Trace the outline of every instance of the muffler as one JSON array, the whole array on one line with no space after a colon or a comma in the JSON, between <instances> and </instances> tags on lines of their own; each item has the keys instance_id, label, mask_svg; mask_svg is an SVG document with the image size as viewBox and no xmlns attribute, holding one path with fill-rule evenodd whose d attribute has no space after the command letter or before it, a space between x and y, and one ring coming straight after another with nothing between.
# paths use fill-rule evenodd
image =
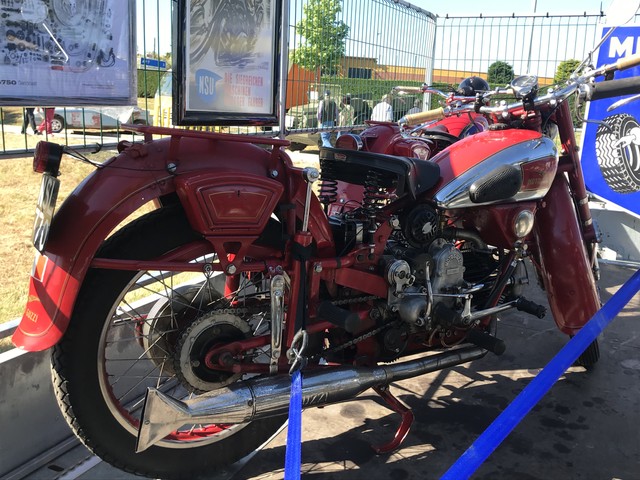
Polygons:
<instances>
[{"instance_id":1,"label":"muffler","mask_svg":"<svg viewBox=\"0 0 640 480\"><path fill-rule=\"evenodd\" d=\"M290 375L278 375L238 382L221 389L205 393L189 400L181 401L162 393L154 388L148 388L144 404L135 452L142 452L182 426L194 424L236 424L283 414L288 412L291 383ZM488 351L477 347L464 347L401 363L371 367L339 367L335 369L304 372L302 389L303 407L320 406L351 399L369 388L387 385L392 382L407 379L481 358Z\"/></svg>"}]
</instances>

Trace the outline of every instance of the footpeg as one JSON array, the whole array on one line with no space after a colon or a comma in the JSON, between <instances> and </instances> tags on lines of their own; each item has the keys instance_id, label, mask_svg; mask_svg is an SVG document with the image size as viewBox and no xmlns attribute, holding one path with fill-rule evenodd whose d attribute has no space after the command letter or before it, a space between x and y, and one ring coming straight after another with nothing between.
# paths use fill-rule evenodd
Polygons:
<instances>
[{"instance_id":1,"label":"footpeg","mask_svg":"<svg viewBox=\"0 0 640 480\"><path fill-rule=\"evenodd\" d=\"M547 309L543 306L536 303L528 300L523 297L519 297L516 303L517 310L525 312L535 316L539 318L543 318L546 314Z\"/></svg>"},{"instance_id":2,"label":"footpeg","mask_svg":"<svg viewBox=\"0 0 640 480\"><path fill-rule=\"evenodd\" d=\"M498 356L503 354L506 349L506 345L504 341L488 333L475 329L471 329L467 335L467 341L475 345L493 353Z\"/></svg>"}]
</instances>

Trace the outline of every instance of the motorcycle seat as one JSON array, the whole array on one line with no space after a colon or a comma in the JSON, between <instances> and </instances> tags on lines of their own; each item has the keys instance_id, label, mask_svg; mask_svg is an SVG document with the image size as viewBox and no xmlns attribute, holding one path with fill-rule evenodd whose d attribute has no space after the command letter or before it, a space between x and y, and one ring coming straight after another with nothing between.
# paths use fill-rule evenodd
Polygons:
<instances>
[{"instance_id":1,"label":"motorcycle seat","mask_svg":"<svg viewBox=\"0 0 640 480\"><path fill-rule=\"evenodd\" d=\"M419 195L435 186L440 178L440 167L437 163L414 158L353 150L330 148L320 148L320 164L323 177L365 186L375 176L377 184L383 188L395 188L398 197L408 194L414 199Z\"/></svg>"}]
</instances>

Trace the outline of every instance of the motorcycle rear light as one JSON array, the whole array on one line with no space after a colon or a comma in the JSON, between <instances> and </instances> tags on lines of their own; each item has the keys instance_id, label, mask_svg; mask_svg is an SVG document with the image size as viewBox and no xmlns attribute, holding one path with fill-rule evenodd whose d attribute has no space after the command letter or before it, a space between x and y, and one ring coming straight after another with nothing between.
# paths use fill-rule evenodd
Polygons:
<instances>
[{"instance_id":1,"label":"motorcycle rear light","mask_svg":"<svg viewBox=\"0 0 640 480\"><path fill-rule=\"evenodd\" d=\"M350 150L361 150L363 144L362 140L359 135L351 134L343 134L336 139L335 148Z\"/></svg>"},{"instance_id":2,"label":"motorcycle rear light","mask_svg":"<svg viewBox=\"0 0 640 480\"><path fill-rule=\"evenodd\" d=\"M36 146L34 154L33 169L36 173L47 173L55 177L57 177L59 173L59 168L64 148L63 146L55 143L44 141L40 141Z\"/></svg>"}]
</instances>

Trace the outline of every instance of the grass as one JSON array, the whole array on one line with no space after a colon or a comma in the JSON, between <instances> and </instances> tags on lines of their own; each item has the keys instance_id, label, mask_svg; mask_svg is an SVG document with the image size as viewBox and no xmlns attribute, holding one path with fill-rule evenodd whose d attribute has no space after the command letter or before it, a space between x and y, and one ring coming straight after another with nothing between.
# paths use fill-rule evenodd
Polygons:
<instances>
[{"instance_id":1,"label":"grass","mask_svg":"<svg viewBox=\"0 0 640 480\"><path fill-rule=\"evenodd\" d=\"M26 303L28 281L35 252L31 239L35 209L42 175L32 172L32 156L19 158L0 160L0 230L2 234L2 242L0 242L0 269L3 273L3 280L0 284L0 323L6 322L22 315ZM65 156L62 162L60 179L61 183L58 199L59 206L75 186L95 168ZM99 161L112 156L114 152L101 152Z\"/></svg>"}]
</instances>

